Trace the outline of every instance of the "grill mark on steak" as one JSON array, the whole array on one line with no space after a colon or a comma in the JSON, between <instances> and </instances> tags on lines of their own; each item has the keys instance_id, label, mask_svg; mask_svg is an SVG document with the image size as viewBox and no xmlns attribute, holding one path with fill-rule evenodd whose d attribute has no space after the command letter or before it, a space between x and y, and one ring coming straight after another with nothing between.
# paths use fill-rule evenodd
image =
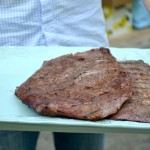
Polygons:
<instances>
[{"instance_id":1,"label":"grill mark on steak","mask_svg":"<svg viewBox=\"0 0 150 150\"><path fill-rule=\"evenodd\" d=\"M132 79L132 88L133 94L130 100L125 102L119 111L111 117L112 119L119 120L127 120L132 121L145 122L150 123L150 66L142 61L141 60L139 61L130 61L120 62L120 65L125 68L125 71L130 74L130 75Z\"/></svg>"},{"instance_id":2,"label":"grill mark on steak","mask_svg":"<svg viewBox=\"0 0 150 150\"><path fill-rule=\"evenodd\" d=\"M101 119L110 115L117 112L124 102L131 97L131 79L127 73L123 71L123 70L117 62L115 58L110 53L109 49L102 48L98 49L93 49L85 52L73 54L66 55L44 62L41 68L35 72L32 76L16 89L15 93L22 102L32 108L38 113L48 116L60 116L65 117L82 119L95 120Z\"/></svg>"}]
</instances>

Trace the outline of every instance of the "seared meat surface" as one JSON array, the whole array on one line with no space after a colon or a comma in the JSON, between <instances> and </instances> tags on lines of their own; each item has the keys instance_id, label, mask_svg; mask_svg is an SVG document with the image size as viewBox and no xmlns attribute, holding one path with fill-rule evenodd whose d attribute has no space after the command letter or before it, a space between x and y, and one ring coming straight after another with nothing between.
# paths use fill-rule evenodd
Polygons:
<instances>
[{"instance_id":1,"label":"seared meat surface","mask_svg":"<svg viewBox=\"0 0 150 150\"><path fill-rule=\"evenodd\" d=\"M130 61L120 62L120 64L131 77L132 79L132 91L133 93L131 99L125 102L121 108L116 114L112 116L112 119L121 120L137 121L141 122L145 122L150 123L150 67L149 65L144 63L144 62L140 60L138 61Z\"/></svg>"},{"instance_id":2,"label":"seared meat surface","mask_svg":"<svg viewBox=\"0 0 150 150\"><path fill-rule=\"evenodd\" d=\"M15 93L20 100L38 113L47 116L61 116L65 117L82 119L93 120L101 119L106 117L115 113L119 110L123 103L131 97L131 79L128 75L120 66L116 60L112 55L108 49L104 48L94 49L84 52L73 54L66 55L44 62L41 68L35 72L32 76L16 89Z\"/></svg>"}]
</instances>

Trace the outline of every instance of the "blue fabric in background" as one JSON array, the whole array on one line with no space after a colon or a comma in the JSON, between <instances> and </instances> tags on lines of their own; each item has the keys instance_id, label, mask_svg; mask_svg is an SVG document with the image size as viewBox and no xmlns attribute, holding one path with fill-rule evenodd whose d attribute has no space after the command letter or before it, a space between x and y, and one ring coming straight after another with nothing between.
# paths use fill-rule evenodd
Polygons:
<instances>
[{"instance_id":1,"label":"blue fabric in background","mask_svg":"<svg viewBox=\"0 0 150 150\"><path fill-rule=\"evenodd\" d=\"M146 8L142 0L133 0L133 9L132 13L133 19L133 27L137 29L140 29L145 28L150 26L150 14Z\"/></svg>"}]
</instances>

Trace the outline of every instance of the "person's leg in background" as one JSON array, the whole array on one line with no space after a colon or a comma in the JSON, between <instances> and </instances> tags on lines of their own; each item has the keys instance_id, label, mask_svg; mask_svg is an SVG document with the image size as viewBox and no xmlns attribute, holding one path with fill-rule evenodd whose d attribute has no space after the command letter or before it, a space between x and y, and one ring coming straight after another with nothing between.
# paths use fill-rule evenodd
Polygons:
<instances>
[{"instance_id":1,"label":"person's leg in background","mask_svg":"<svg viewBox=\"0 0 150 150\"><path fill-rule=\"evenodd\" d=\"M132 17L133 21L132 19L132 24L135 29L141 29L145 28L150 27L150 12L148 10L150 10L150 3L148 4L146 0L144 4L142 0L133 0L132 11ZM147 10L146 7L145 6L147 6Z\"/></svg>"},{"instance_id":2,"label":"person's leg in background","mask_svg":"<svg viewBox=\"0 0 150 150\"><path fill-rule=\"evenodd\" d=\"M104 148L104 134L99 134L91 133L93 134L87 133L53 133L54 137L54 143L56 150L103 150Z\"/></svg>"},{"instance_id":3,"label":"person's leg in background","mask_svg":"<svg viewBox=\"0 0 150 150\"><path fill-rule=\"evenodd\" d=\"M37 141L39 134L39 132L35 132L19 131L0 131L0 150L35 150Z\"/></svg>"}]
</instances>

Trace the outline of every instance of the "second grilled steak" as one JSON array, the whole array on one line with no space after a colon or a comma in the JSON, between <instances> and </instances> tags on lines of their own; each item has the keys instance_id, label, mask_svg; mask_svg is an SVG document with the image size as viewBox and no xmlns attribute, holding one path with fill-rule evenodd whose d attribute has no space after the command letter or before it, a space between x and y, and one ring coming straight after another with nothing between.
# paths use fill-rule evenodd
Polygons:
<instances>
[{"instance_id":1,"label":"second grilled steak","mask_svg":"<svg viewBox=\"0 0 150 150\"><path fill-rule=\"evenodd\" d=\"M121 108L116 114L112 116L112 119L119 120L127 120L132 121L145 122L150 123L150 66L142 61L127 61L123 62L120 62L120 65L125 68L125 71L130 74L130 75L132 79L132 92L133 92L132 96L130 100L125 102Z\"/></svg>"},{"instance_id":2,"label":"second grilled steak","mask_svg":"<svg viewBox=\"0 0 150 150\"><path fill-rule=\"evenodd\" d=\"M93 49L89 51L74 54L66 55L44 62L43 66L28 79L22 85L17 88L15 93L21 101L37 112L43 115L50 116L61 116L65 117L82 119L95 120L104 118L108 116L117 112L125 101L130 98L131 94L131 80L127 73L124 72L110 52L109 49L102 48L98 49Z\"/></svg>"}]
</instances>

